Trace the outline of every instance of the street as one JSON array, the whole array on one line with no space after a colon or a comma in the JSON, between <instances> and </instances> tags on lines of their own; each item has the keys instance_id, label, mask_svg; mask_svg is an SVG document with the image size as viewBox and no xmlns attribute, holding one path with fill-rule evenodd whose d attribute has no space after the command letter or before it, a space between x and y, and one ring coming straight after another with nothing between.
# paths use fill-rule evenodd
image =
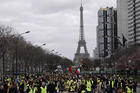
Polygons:
<instances>
[{"instance_id":1,"label":"street","mask_svg":"<svg viewBox=\"0 0 140 93\"><path fill-rule=\"evenodd\" d=\"M138 88L137 89L137 93L140 93L140 87Z\"/></svg>"}]
</instances>

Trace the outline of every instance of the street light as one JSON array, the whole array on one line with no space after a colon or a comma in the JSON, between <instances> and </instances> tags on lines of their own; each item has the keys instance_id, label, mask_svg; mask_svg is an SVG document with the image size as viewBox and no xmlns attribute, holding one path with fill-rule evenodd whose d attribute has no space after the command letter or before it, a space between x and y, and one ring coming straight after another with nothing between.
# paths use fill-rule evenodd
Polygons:
<instances>
[{"instance_id":1,"label":"street light","mask_svg":"<svg viewBox=\"0 0 140 93\"><path fill-rule=\"evenodd\" d=\"M42 66L42 72L43 72L43 55L41 52L41 59L42 59L41 61L40 60L39 72L41 72L41 67L40 67L41 65ZM43 44L38 47L41 47L47 45L45 44L47 43L43 43ZM42 60L42 65L41 64L41 63Z\"/></svg>"},{"instance_id":2,"label":"street light","mask_svg":"<svg viewBox=\"0 0 140 93\"><path fill-rule=\"evenodd\" d=\"M18 53L17 54L18 51L18 45L19 37L17 37L16 44L16 79L17 77L17 65L18 57L17 59ZM30 33L30 31L27 31L25 32L18 35L21 36L24 34L26 34Z\"/></svg>"},{"instance_id":3,"label":"street light","mask_svg":"<svg viewBox=\"0 0 140 93\"><path fill-rule=\"evenodd\" d=\"M32 31L27 31L23 33L18 34L20 35L18 36L22 36L23 34L27 34L31 32Z\"/></svg>"},{"instance_id":4,"label":"street light","mask_svg":"<svg viewBox=\"0 0 140 93\"><path fill-rule=\"evenodd\" d=\"M44 46L47 44L45 43L44 43L39 47Z\"/></svg>"}]
</instances>

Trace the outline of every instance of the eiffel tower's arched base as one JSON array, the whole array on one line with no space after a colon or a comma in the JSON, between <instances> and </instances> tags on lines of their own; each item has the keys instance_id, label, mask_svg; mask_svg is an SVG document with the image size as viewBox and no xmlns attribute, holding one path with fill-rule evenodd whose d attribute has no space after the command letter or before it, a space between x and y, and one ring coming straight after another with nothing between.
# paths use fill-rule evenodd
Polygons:
<instances>
[{"instance_id":1,"label":"eiffel tower's arched base","mask_svg":"<svg viewBox=\"0 0 140 93\"><path fill-rule=\"evenodd\" d=\"M73 61L76 67L79 67L80 66L83 59L89 58L89 54L87 53L76 53Z\"/></svg>"}]
</instances>

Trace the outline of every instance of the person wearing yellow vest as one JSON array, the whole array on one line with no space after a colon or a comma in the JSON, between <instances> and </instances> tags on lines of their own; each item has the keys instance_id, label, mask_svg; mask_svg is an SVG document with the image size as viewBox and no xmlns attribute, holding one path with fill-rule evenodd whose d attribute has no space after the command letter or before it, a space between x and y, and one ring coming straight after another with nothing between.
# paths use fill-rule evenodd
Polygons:
<instances>
[{"instance_id":1,"label":"person wearing yellow vest","mask_svg":"<svg viewBox=\"0 0 140 93\"><path fill-rule=\"evenodd\" d=\"M114 89L114 82L116 81L112 80L112 89Z\"/></svg>"},{"instance_id":2,"label":"person wearing yellow vest","mask_svg":"<svg viewBox=\"0 0 140 93\"><path fill-rule=\"evenodd\" d=\"M19 89L20 93L24 93L25 83L24 85L24 80L21 80L19 87Z\"/></svg>"},{"instance_id":3,"label":"person wearing yellow vest","mask_svg":"<svg viewBox=\"0 0 140 93\"><path fill-rule=\"evenodd\" d=\"M77 93L86 93L86 85L84 81L82 81L82 83L79 87L79 92Z\"/></svg>"},{"instance_id":4,"label":"person wearing yellow vest","mask_svg":"<svg viewBox=\"0 0 140 93\"><path fill-rule=\"evenodd\" d=\"M57 93L59 93L59 89L58 85L59 87L59 83L58 81L55 88Z\"/></svg>"},{"instance_id":5,"label":"person wearing yellow vest","mask_svg":"<svg viewBox=\"0 0 140 93\"><path fill-rule=\"evenodd\" d=\"M37 89L37 87L35 87L35 84L31 82L29 82L28 86L27 84L27 88L26 92L29 93L36 93Z\"/></svg>"},{"instance_id":6,"label":"person wearing yellow vest","mask_svg":"<svg viewBox=\"0 0 140 93\"><path fill-rule=\"evenodd\" d=\"M110 80L108 82L109 85L112 92L113 92L114 88L114 81L111 77Z\"/></svg>"},{"instance_id":7,"label":"person wearing yellow vest","mask_svg":"<svg viewBox=\"0 0 140 93\"><path fill-rule=\"evenodd\" d=\"M86 87L87 93L91 93L92 91L92 85L90 80L89 79L86 83Z\"/></svg>"},{"instance_id":8,"label":"person wearing yellow vest","mask_svg":"<svg viewBox=\"0 0 140 93\"><path fill-rule=\"evenodd\" d=\"M29 86L29 91L26 93L35 93L34 88L31 87L33 86Z\"/></svg>"},{"instance_id":9,"label":"person wearing yellow vest","mask_svg":"<svg viewBox=\"0 0 140 93\"><path fill-rule=\"evenodd\" d=\"M130 88L130 86L126 86L126 93L133 93L133 88Z\"/></svg>"},{"instance_id":10,"label":"person wearing yellow vest","mask_svg":"<svg viewBox=\"0 0 140 93\"><path fill-rule=\"evenodd\" d=\"M41 93L47 93L47 87L45 82L42 82L42 86L40 87L41 91Z\"/></svg>"},{"instance_id":11,"label":"person wearing yellow vest","mask_svg":"<svg viewBox=\"0 0 140 93\"><path fill-rule=\"evenodd\" d=\"M69 92L75 92L75 87L76 89L74 82L72 82L71 86L69 88Z\"/></svg>"},{"instance_id":12,"label":"person wearing yellow vest","mask_svg":"<svg viewBox=\"0 0 140 93\"><path fill-rule=\"evenodd\" d=\"M37 93L38 89L35 83L33 83L32 89L32 93Z\"/></svg>"},{"instance_id":13,"label":"person wearing yellow vest","mask_svg":"<svg viewBox=\"0 0 140 93\"><path fill-rule=\"evenodd\" d=\"M105 84L103 80L101 80L101 89L104 89L105 88Z\"/></svg>"}]
</instances>

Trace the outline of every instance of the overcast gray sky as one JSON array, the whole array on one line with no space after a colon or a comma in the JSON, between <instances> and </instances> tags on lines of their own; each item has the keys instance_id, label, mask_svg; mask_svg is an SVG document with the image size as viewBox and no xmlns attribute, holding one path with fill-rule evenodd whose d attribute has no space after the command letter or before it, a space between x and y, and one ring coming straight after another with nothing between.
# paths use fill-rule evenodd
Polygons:
<instances>
[{"instance_id":1,"label":"overcast gray sky","mask_svg":"<svg viewBox=\"0 0 140 93\"><path fill-rule=\"evenodd\" d=\"M27 39L26 40L31 42L35 45L42 45L40 44L45 43L48 44L42 48L51 50L53 49L62 54L62 55L67 57L73 59L77 46L79 38L79 14L80 0L0 0L0 24L10 25L11 26L15 28L18 33L22 33L30 29L31 33L23 36ZM116 8L116 0L83 0L84 12L84 14L85 36L88 50L91 56L93 56L93 50L96 46L96 33L97 19L97 15L98 9L102 7L103 8L108 6L110 7L115 6Z\"/></svg>"}]
</instances>

